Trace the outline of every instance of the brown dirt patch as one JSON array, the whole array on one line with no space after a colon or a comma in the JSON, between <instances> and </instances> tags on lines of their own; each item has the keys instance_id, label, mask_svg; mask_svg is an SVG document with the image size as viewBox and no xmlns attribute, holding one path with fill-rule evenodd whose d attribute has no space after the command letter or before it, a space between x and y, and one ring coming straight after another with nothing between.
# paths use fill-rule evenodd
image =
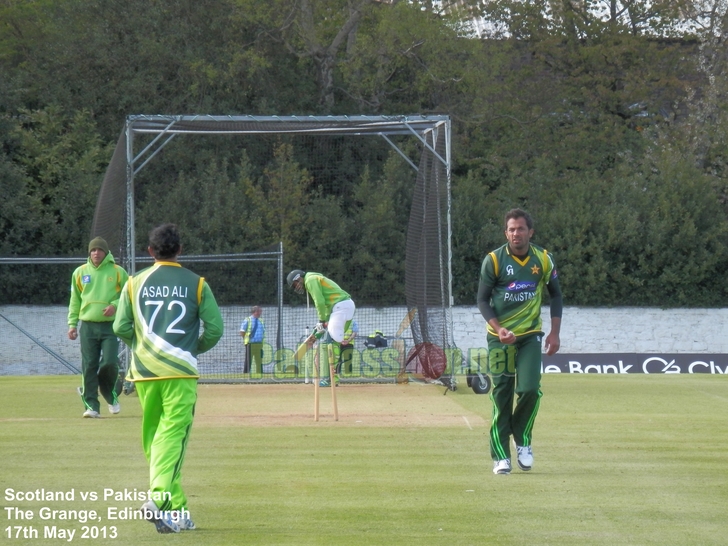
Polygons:
<instances>
[{"instance_id":1,"label":"brown dirt patch","mask_svg":"<svg viewBox=\"0 0 728 546\"><path fill-rule=\"evenodd\" d=\"M463 408L454 398L453 394L444 395L444 387L411 383L392 385L369 384L365 385L342 385L336 389L340 421L334 421L330 388L320 388L320 413L319 422L314 422L314 389L312 385L299 384L269 385L199 385L195 422L196 426L319 426L324 423L340 426L411 427L464 427L468 428L485 427L486 423L482 417Z\"/></svg>"}]
</instances>

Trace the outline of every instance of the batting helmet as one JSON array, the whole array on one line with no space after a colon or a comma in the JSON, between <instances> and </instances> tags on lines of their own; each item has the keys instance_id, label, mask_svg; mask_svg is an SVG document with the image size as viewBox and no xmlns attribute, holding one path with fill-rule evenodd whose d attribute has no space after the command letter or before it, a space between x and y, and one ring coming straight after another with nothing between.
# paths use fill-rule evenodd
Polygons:
<instances>
[{"instance_id":1,"label":"batting helmet","mask_svg":"<svg viewBox=\"0 0 728 546\"><path fill-rule=\"evenodd\" d=\"M296 269L290 272L287 277L287 284L299 293L303 293L303 280L306 273L302 270ZM294 283L299 280L301 281L298 286L294 286Z\"/></svg>"}]
</instances>

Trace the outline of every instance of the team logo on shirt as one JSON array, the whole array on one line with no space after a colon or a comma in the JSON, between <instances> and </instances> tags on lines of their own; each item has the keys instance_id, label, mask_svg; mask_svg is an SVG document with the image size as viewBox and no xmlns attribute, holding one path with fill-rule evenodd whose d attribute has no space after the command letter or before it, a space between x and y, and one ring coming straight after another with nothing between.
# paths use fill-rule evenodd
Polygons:
<instances>
[{"instance_id":1,"label":"team logo on shirt","mask_svg":"<svg viewBox=\"0 0 728 546\"><path fill-rule=\"evenodd\" d=\"M523 302L535 299L537 283L533 281L513 281L506 287L506 291L503 296L503 302Z\"/></svg>"},{"instance_id":2,"label":"team logo on shirt","mask_svg":"<svg viewBox=\"0 0 728 546\"><path fill-rule=\"evenodd\" d=\"M532 281L513 281L507 286L506 290L512 292L518 292L530 290L535 290L536 286L536 283Z\"/></svg>"},{"instance_id":3,"label":"team logo on shirt","mask_svg":"<svg viewBox=\"0 0 728 546\"><path fill-rule=\"evenodd\" d=\"M82 278L82 284L89 284L91 281L91 275L83 275Z\"/></svg>"},{"instance_id":4,"label":"team logo on shirt","mask_svg":"<svg viewBox=\"0 0 728 546\"><path fill-rule=\"evenodd\" d=\"M534 265L531 269L532 274L536 275L539 274L540 270L539 266L538 265Z\"/></svg>"}]
</instances>

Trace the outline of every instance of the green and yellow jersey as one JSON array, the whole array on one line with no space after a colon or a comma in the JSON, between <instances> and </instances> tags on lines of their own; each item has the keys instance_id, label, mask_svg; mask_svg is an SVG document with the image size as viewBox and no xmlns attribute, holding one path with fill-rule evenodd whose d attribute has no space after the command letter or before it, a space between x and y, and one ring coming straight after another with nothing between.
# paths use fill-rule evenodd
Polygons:
<instances>
[{"instance_id":1,"label":"green and yellow jersey","mask_svg":"<svg viewBox=\"0 0 728 546\"><path fill-rule=\"evenodd\" d=\"M110 322L114 320L113 316L106 316L102 313L109 305L118 306L121 291L128 278L127 272L121 267L115 264L112 254L108 252L99 266L95 266L89 257L87 263L77 268L72 275L71 294L68 315L68 326L75 329L79 320L89 322Z\"/></svg>"},{"instance_id":2,"label":"green and yellow jersey","mask_svg":"<svg viewBox=\"0 0 728 546\"><path fill-rule=\"evenodd\" d=\"M488 334L497 337L497 333L487 321L492 317L496 317L501 326L510 330L517 336L542 332L541 312L543 289L548 286L549 293L557 298L560 304L561 297L556 266L550 253L541 247L531 244L527 254L520 257L511 253L510 246L506 244L487 255L482 263L478 296L478 307L486 320Z\"/></svg>"},{"instance_id":3,"label":"green and yellow jersey","mask_svg":"<svg viewBox=\"0 0 728 546\"><path fill-rule=\"evenodd\" d=\"M133 381L179 378L198 378L197 356L214 347L223 334L223 319L211 290L203 278L173 262L160 261L130 277L122 292L119 307L114 324L114 330L118 337L132 348L132 360L127 379ZM205 328L200 336L201 321Z\"/></svg>"},{"instance_id":4,"label":"green and yellow jersey","mask_svg":"<svg viewBox=\"0 0 728 546\"><path fill-rule=\"evenodd\" d=\"M349 294L342 289L333 281L319 273L311 272L305 273L304 282L305 288L312 298L320 321L325 322L329 320L333 306L340 301L351 299Z\"/></svg>"}]
</instances>

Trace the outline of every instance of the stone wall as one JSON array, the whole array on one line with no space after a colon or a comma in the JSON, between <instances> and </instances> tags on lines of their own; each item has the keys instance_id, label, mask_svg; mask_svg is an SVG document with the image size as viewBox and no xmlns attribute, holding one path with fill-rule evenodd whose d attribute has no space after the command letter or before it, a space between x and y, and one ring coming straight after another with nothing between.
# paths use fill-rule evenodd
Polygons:
<instances>
[{"instance_id":1,"label":"stone wall","mask_svg":"<svg viewBox=\"0 0 728 546\"><path fill-rule=\"evenodd\" d=\"M589 308L565 307L562 321L560 354L645 353L677 354L682 353L719 355L728 353L728 337L725 332L728 321L728 309ZM66 306L2 306L0 313L28 331L41 343L63 359L80 366L79 343L67 340ZM72 373L46 349L33 342L5 320L0 319L0 375L42 374L47 373ZM467 354L468 349L485 348L485 321L474 306L459 306L452 309L455 345ZM399 324L406 313L405 307L362 310L358 316L361 336L367 335L382 324ZM300 340L301 332L297 330L304 321L305 308L286 309L283 313L284 347L295 348ZM222 309L228 325L223 342L238 348L240 340L237 330L240 319L250 309L226 307ZM545 330L550 330L549 310L546 306L543 310Z\"/></svg>"},{"instance_id":2,"label":"stone wall","mask_svg":"<svg viewBox=\"0 0 728 546\"><path fill-rule=\"evenodd\" d=\"M671 309L622 307L618 308L592 308L566 307L563 312L560 353L728 353L728 337L725 332L728 322L728 309ZM452 310L456 345L463 349L485 346L485 321L475 307L457 307ZM550 329L549 308L545 307L542 312L545 331Z\"/></svg>"}]
</instances>

